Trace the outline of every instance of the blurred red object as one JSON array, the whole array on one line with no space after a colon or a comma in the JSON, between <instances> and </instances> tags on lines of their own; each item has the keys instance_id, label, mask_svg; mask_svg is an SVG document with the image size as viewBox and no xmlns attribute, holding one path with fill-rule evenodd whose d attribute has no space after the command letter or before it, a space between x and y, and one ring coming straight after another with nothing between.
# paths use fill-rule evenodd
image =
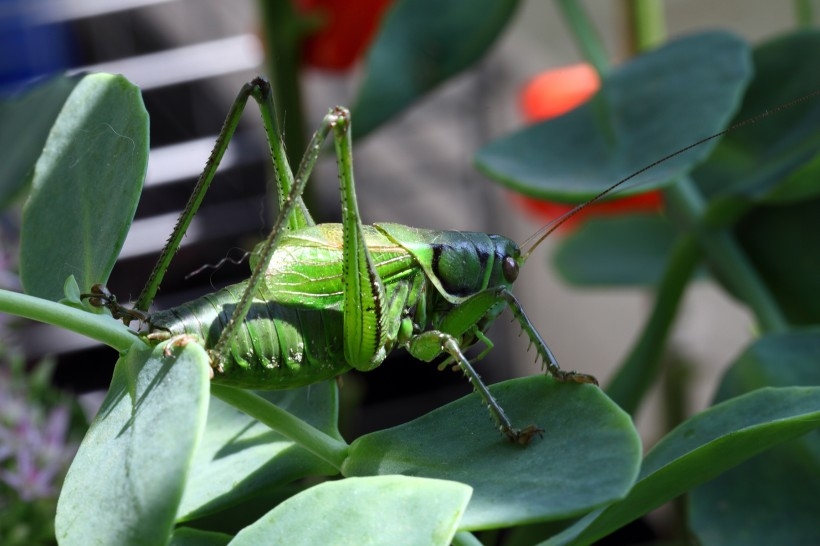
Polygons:
<instances>
[{"instance_id":1,"label":"blurred red object","mask_svg":"<svg viewBox=\"0 0 820 546\"><path fill-rule=\"evenodd\" d=\"M588 101L600 89L600 79L597 73L591 65L582 63L545 71L535 76L525 85L520 94L520 110L525 121L532 123L546 120L560 116Z\"/></svg>"},{"instance_id":2,"label":"blurred red object","mask_svg":"<svg viewBox=\"0 0 820 546\"><path fill-rule=\"evenodd\" d=\"M306 37L303 43L303 60L306 65L322 69L340 71L347 70L359 59L370 44L378 28L385 10L391 2L387 0L296 0L295 5L301 13L320 16L325 23L313 33Z\"/></svg>"},{"instance_id":3,"label":"blurred red object","mask_svg":"<svg viewBox=\"0 0 820 546\"><path fill-rule=\"evenodd\" d=\"M530 124L561 116L589 100L600 89L600 79L594 68L585 62L542 72L532 78L522 89L519 96L519 106L522 117ZM656 210L662 207L662 196L660 191L656 190L638 195L592 204L565 222L561 228L575 228L588 217L594 215L609 215L643 211ZM545 223L556 220L573 209L575 205L551 202L518 194L512 194L513 201L539 221Z\"/></svg>"}]
</instances>

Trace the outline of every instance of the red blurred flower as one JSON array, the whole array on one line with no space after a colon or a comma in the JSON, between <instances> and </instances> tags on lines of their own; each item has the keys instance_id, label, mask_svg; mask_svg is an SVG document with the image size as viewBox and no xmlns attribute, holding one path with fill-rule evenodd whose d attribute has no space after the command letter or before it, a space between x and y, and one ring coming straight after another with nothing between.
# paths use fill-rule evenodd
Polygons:
<instances>
[{"instance_id":1,"label":"red blurred flower","mask_svg":"<svg viewBox=\"0 0 820 546\"><path fill-rule=\"evenodd\" d=\"M374 36L386 7L390 4L390 0L296 0L295 5L300 12L319 16L324 19L324 24L314 33L305 38L303 45L303 59L306 64L313 67L339 71L349 69L368 47Z\"/></svg>"},{"instance_id":2,"label":"red blurred flower","mask_svg":"<svg viewBox=\"0 0 820 546\"><path fill-rule=\"evenodd\" d=\"M534 123L560 116L581 105L591 98L600 89L600 80L598 74L590 64L580 63L543 72L532 78L523 88L520 95L520 108L522 115L527 122Z\"/></svg>"},{"instance_id":3,"label":"red blurred flower","mask_svg":"<svg viewBox=\"0 0 820 546\"><path fill-rule=\"evenodd\" d=\"M523 88L519 97L519 105L522 117L528 122L534 123L560 116L581 105L591 98L600 89L600 79L593 67L585 62L542 72L532 78ZM657 190L638 195L592 204L562 224L564 228L574 227L591 215L620 214L639 211L656 210L662 206L662 193ZM541 222L553 221L573 209L574 205L546 201L513 193L513 200Z\"/></svg>"}]
</instances>

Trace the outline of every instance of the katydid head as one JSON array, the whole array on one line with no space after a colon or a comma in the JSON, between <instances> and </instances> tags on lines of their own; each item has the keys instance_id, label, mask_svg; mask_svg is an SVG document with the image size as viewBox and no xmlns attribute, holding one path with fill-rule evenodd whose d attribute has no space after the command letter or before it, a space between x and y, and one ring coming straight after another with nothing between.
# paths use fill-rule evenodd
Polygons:
<instances>
[{"instance_id":1,"label":"katydid head","mask_svg":"<svg viewBox=\"0 0 820 546\"><path fill-rule=\"evenodd\" d=\"M491 272L491 280L490 285L511 287L516 280L524 260L519 247L516 243L504 237L493 235L490 237L493 242L495 250L495 258L493 262L494 266Z\"/></svg>"},{"instance_id":2,"label":"katydid head","mask_svg":"<svg viewBox=\"0 0 820 546\"><path fill-rule=\"evenodd\" d=\"M430 244L418 249L412 249L423 264L429 260L430 281L439 288L439 292L453 303L488 288L501 287L510 288L518 276L521 254L518 245L506 237L476 232L452 232L435 232L434 240Z\"/></svg>"}]
</instances>

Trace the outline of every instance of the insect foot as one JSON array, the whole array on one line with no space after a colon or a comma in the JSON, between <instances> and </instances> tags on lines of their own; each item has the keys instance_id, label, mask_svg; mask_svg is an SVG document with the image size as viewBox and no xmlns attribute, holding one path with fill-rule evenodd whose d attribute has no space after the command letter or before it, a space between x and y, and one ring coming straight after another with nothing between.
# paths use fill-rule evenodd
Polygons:
<instances>
[{"instance_id":1,"label":"insect foot","mask_svg":"<svg viewBox=\"0 0 820 546\"><path fill-rule=\"evenodd\" d=\"M149 318L147 314L136 309L130 309L119 304L115 295L103 284L98 283L91 286L90 293L84 293L80 294L80 299L87 299L92 306L100 308L107 308L115 319L123 321L124 324L128 325L133 321L137 321L143 324L149 324Z\"/></svg>"},{"instance_id":2,"label":"insect foot","mask_svg":"<svg viewBox=\"0 0 820 546\"><path fill-rule=\"evenodd\" d=\"M529 425L521 430L515 429L504 430L502 427L502 431L510 442L519 445L525 446L529 444L535 435L542 437L545 430L535 425Z\"/></svg>"},{"instance_id":3,"label":"insect foot","mask_svg":"<svg viewBox=\"0 0 820 546\"><path fill-rule=\"evenodd\" d=\"M163 355L166 357L172 357L175 348L183 348L190 344L196 344L201 342L196 336L188 334L180 334L175 336L169 337L167 332L161 332L166 335L164 339L168 340L168 341L163 350ZM214 375L213 368L209 366L209 379L213 379ZM150 339L150 335L146 336Z\"/></svg>"},{"instance_id":4,"label":"insect foot","mask_svg":"<svg viewBox=\"0 0 820 546\"><path fill-rule=\"evenodd\" d=\"M174 348L181 348L186 346L191 343L197 343L197 339L195 337L188 334L181 334L171 338L165 347L163 352L164 356L168 357L172 356L172 352Z\"/></svg>"},{"instance_id":5,"label":"insect foot","mask_svg":"<svg viewBox=\"0 0 820 546\"><path fill-rule=\"evenodd\" d=\"M572 382L577 383L599 385L598 381L594 376L574 371L568 372L561 371L558 373L552 373L553 377L559 381L564 382Z\"/></svg>"}]
</instances>

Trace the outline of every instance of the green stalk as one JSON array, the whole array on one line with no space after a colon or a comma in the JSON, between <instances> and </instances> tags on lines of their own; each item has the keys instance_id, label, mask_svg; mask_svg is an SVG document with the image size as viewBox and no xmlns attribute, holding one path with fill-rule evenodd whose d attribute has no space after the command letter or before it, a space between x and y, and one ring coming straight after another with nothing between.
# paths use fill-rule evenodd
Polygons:
<instances>
[{"instance_id":1,"label":"green stalk","mask_svg":"<svg viewBox=\"0 0 820 546\"><path fill-rule=\"evenodd\" d=\"M339 470L347 456L349 446L344 442L328 435L302 420L250 391L235 388L211 383L211 394L242 411L292 440L301 446Z\"/></svg>"},{"instance_id":2,"label":"green stalk","mask_svg":"<svg viewBox=\"0 0 820 546\"><path fill-rule=\"evenodd\" d=\"M606 50L597 31L592 24L586 13L576 0L559 0L558 5L563 13L568 26L574 37L583 56L595 69L600 76L609 71L610 64Z\"/></svg>"},{"instance_id":3,"label":"green stalk","mask_svg":"<svg viewBox=\"0 0 820 546\"><path fill-rule=\"evenodd\" d=\"M301 42L307 29L312 27L295 11L292 0L260 0L258 4L267 48L266 64L277 112L279 125L283 130L282 136L290 165L297 166L307 141L304 123L304 113L300 82Z\"/></svg>"},{"instance_id":4,"label":"green stalk","mask_svg":"<svg viewBox=\"0 0 820 546\"><path fill-rule=\"evenodd\" d=\"M632 28L631 33L633 52L642 52L653 48L664 42L666 34L664 16L664 3L659 0L629 0L630 19Z\"/></svg>"},{"instance_id":5,"label":"green stalk","mask_svg":"<svg viewBox=\"0 0 820 546\"><path fill-rule=\"evenodd\" d=\"M650 386L654 383L661 369L661 357L668 335L677 313L684 291L698 264L701 255L699 246L695 238L689 234L679 237L666 263L666 267L656 290L656 297L653 309L639 339L635 344L606 389L607 394L625 411L634 415Z\"/></svg>"},{"instance_id":6,"label":"green stalk","mask_svg":"<svg viewBox=\"0 0 820 546\"><path fill-rule=\"evenodd\" d=\"M794 0L795 18L798 26L803 27L808 27L812 26L814 18L814 8L812 4L812 0Z\"/></svg>"},{"instance_id":7,"label":"green stalk","mask_svg":"<svg viewBox=\"0 0 820 546\"><path fill-rule=\"evenodd\" d=\"M15 292L0 289L0 312L9 314L57 326L80 334L105 344L122 353L128 350L140 338L123 324L109 316L95 314L51 301Z\"/></svg>"},{"instance_id":8,"label":"green stalk","mask_svg":"<svg viewBox=\"0 0 820 546\"><path fill-rule=\"evenodd\" d=\"M770 333L779 333L788 330L789 325L777 303L761 279L743 251L728 231L709 229L701 223L706 207L703 197L693 181L688 177L683 177L664 191L665 202L675 214L683 219L686 228L690 230L697 239L714 270L751 309L763 330Z\"/></svg>"}]
</instances>

